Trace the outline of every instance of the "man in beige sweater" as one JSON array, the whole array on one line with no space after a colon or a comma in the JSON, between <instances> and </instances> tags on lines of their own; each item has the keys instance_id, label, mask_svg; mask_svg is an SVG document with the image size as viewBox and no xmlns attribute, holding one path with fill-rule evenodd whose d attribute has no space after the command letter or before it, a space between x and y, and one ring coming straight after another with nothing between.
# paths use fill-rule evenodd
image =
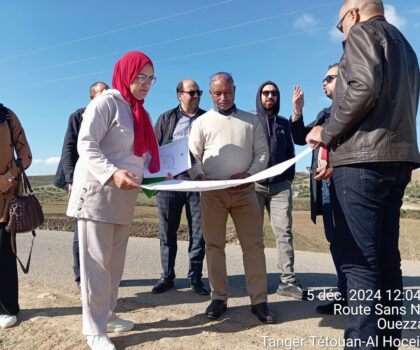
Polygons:
<instances>
[{"instance_id":1,"label":"man in beige sweater","mask_svg":"<svg viewBox=\"0 0 420 350\"><path fill-rule=\"evenodd\" d=\"M212 301L206 310L206 315L212 319L218 318L227 310L228 286L225 251L226 225L228 214L233 218L237 234L242 248L247 290L252 304L251 310L263 323L274 323L274 317L267 305L267 280L261 217L253 183L237 187L201 193L201 203L203 231L206 246L206 253ZM218 180L246 178L265 169L268 158L268 149L259 120L249 113L237 109L234 103L235 97L235 85L231 75L224 72L217 72L210 79L210 92L214 105L213 109L199 117L193 125L189 140L189 147L196 161L189 173L194 180L214 179Z\"/></svg>"}]
</instances>

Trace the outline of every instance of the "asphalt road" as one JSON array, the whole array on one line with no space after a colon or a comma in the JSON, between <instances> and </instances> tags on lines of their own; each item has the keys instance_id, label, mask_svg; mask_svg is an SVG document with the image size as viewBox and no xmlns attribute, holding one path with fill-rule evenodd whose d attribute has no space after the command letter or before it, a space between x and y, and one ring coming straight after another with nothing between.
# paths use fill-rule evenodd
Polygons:
<instances>
[{"instance_id":1,"label":"asphalt road","mask_svg":"<svg viewBox=\"0 0 420 350\"><path fill-rule=\"evenodd\" d=\"M201 316L210 298L195 295L188 289L189 283L186 277L188 270L187 242L178 242L178 253L176 265L177 278L175 284L175 289L161 295L153 295L150 290L160 276L159 240L144 238L130 238L128 248L125 268L119 296L125 300L138 300L143 304L153 307L165 307L168 313L187 312ZM331 316L322 317L315 312L315 308L322 301L300 301L278 296L275 292L278 282L276 248L266 248L266 253L269 288L269 302L283 333L295 335L302 333L327 335L342 338L345 317ZM73 280L72 263L72 233L49 231L39 231L35 242L30 272L26 275L20 274L20 278L23 283L41 287L45 290L75 292L77 288ZM226 250L230 289L230 298L228 303L232 320L240 320L242 327L261 327L249 312L249 299L246 294L241 248L236 245L227 245ZM296 251L295 268L299 279L303 285L317 292L333 288L336 281L331 257L327 254ZM420 262L410 261L402 261L405 288L413 290L420 288ZM18 235L18 253L22 260L26 258L30 241L30 234ZM418 330L403 333L410 338L418 336ZM418 319L418 315L407 315L407 319ZM207 271L206 266L203 272L207 283Z\"/></svg>"}]
</instances>

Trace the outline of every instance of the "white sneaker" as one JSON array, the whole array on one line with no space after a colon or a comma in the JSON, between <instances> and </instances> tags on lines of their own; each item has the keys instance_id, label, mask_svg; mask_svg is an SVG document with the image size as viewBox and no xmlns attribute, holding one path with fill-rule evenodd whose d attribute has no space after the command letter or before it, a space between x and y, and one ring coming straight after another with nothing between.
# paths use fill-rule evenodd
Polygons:
<instances>
[{"instance_id":1,"label":"white sneaker","mask_svg":"<svg viewBox=\"0 0 420 350\"><path fill-rule=\"evenodd\" d=\"M134 326L133 322L119 318L118 316L114 314L111 319L107 322L107 331L108 333L121 332L126 332L132 330Z\"/></svg>"},{"instance_id":2,"label":"white sneaker","mask_svg":"<svg viewBox=\"0 0 420 350\"><path fill-rule=\"evenodd\" d=\"M17 321L17 317L14 315L7 315L4 314L0 315L0 328L8 328L13 326L16 325Z\"/></svg>"},{"instance_id":3,"label":"white sneaker","mask_svg":"<svg viewBox=\"0 0 420 350\"><path fill-rule=\"evenodd\" d=\"M109 339L106 335L97 335L93 336L87 336L87 343L89 347L93 350L116 350L116 349L114 345Z\"/></svg>"}]
</instances>

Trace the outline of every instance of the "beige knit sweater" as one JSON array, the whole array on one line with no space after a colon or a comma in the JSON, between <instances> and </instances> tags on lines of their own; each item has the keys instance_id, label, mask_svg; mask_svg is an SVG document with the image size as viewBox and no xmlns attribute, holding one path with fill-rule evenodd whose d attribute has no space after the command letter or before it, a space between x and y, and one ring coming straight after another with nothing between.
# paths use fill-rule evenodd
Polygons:
<instances>
[{"instance_id":1,"label":"beige knit sweater","mask_svg":"<svg viewBox=\"0 0 420 350\"><path fill-rule=\"evenodd\" d=\"M258 118L247 112L237 109L237 111L228 116L223 115L213 109L198 118L194 123L189 138L189 148L194 157L196 162L190 170L190 175L193 179L200 174L213 179L228 179L233 175L239 173L246 172L252 175L265 169L268 161L268 149L264 134Z\"/></svg>"}]
</instances>

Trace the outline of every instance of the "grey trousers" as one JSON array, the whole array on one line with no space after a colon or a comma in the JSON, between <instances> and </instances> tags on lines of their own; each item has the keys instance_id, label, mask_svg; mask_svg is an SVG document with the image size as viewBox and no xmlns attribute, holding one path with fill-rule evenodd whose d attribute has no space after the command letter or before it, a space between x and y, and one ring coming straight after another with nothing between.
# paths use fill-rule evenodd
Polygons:
<instances>
[{"instance_id":1,"label":"grey trousers","mask_svg":"<svg viewBox=\"0 0 420 350\"><path fill-rule=\"evenodd\" d=\"M106 334L107 324L108 318L112 315L117 302L118 290L119 284L122 277L125 261L126 251L129 235L129 226L95 221L84 219L78 219L78 226L80 257L81 283L82 302L83 310L83 335L102 335Z\"/></svg>"},{"instance_id":2,"label":"grey trousers","mask_svg":"<svg viewBox=\"0 0 420 350\"><path fill-rule=\"evenodd\" d=\"M292 195L291 184L288 180L280 183L266 185L256 184L256 192L262 218L264 215L264 208L266 208L270 217L271 225L273 231L276 237L278 253L278 267L280 271L280 281L283 283L296 283L294 268L294 254L292 230Z\"/></svg>"}]
</instances>

